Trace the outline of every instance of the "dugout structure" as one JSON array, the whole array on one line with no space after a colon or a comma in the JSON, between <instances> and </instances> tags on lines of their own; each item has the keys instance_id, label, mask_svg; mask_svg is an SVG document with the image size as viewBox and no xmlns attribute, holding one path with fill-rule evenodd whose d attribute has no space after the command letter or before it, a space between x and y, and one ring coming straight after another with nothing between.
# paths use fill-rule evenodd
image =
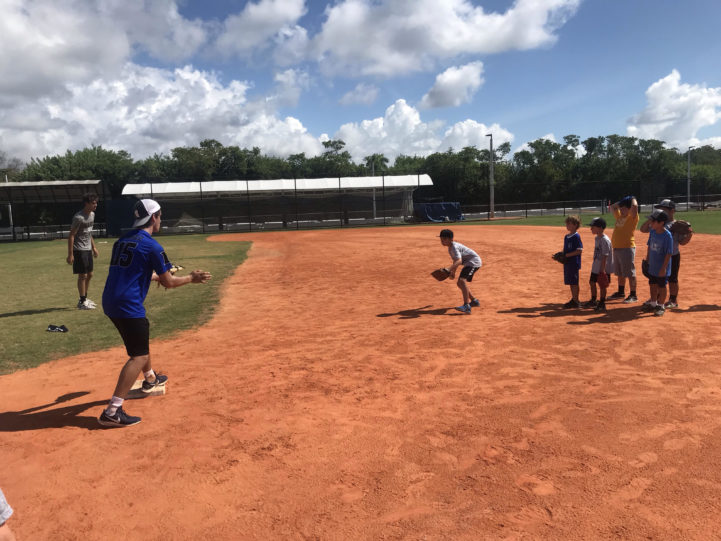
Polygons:
<instances>
[{"instance_id":1,"label":"dugout structure","mask_svg":"<svg viewBox=\"0 0 721 541\"><path fill-rule=\"evenodd\" d=\"M123 189L122 195L137 198L152 198L159 202L163 210L163 230L170 233L229 231L244 231L378 225L414 221L413 192L422 186L433 186L430 176L423 174L414 175L301 179L253 180L127 184ZM127 221L121 225L123 230L129 227Z\"/></svg>"},{"instance_id":2,"label":"dugout structure","mask_svg":"<svg viewBox=\"0 0 721 541\"><path fill-rule=\"evenodd\" d=\"M53 239L67 237L72 217L82 206L82 196L87 193L95 193L99 198L99 203L97 208L93 236L105 236L105 201L104 186L101 180L59 180L55 181L13 182L0 183L0 240L18 240Z\"/></svg>"}]
</instances>

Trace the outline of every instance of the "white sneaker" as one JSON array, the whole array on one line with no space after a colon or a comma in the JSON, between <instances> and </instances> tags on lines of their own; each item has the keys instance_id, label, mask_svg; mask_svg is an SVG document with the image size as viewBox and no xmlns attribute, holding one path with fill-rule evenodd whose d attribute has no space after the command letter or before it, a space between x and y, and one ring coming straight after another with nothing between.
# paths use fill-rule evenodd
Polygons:
<instances>
[{"instance_id":1,"label":"white sneaker","mask_svg":"<svg viewBox=\"0 0 721 541\"><path fill-rule=\"evenodd\" d=\"M95 302L89 299L86 299L86 304L92 308L97 308L97 306Z\"/></svg>"},{"instance_id":2,"label":"white sneaker","mask_svg":"<svg viewBox=\"0 0 721 541\"><path fill-rule=\"evenodd\" d=\"M77 308L80 310L92 310L96 308L97 307L93 304L89 304L87 300L83 302L78 301Z\"/></svg>"}]
</instances>

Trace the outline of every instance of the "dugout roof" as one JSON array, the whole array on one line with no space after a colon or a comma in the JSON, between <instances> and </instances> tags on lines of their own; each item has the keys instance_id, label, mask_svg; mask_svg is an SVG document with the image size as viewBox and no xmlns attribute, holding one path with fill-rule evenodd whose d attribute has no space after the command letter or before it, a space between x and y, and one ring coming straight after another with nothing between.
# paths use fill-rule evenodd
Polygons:
<instances>
[{"instance_id":1,"label":"dugout roof","mask_svg":"<svg viewBox=\"0 0 721 541\"><path fill-rule=\"evenodd\" d=\"M0 204L25 203L81 203L84 194L90 192L102 195L100 184L102 180L63 180L59 181L15 182L0 183Z\"/></svg>"},{"instance_id":2,"label":"dugout roof","mask_svg":"<svg viewBox=\"0 0 721 541\"><path fill-rule=\"evenodd\" d=\"M401 190L433 185L431 178L427 174L419 175L320 178L314 179L244 180L209 181L202 182L145 183L125 185L121 195L131 195L139 197L200 196L238 195L264 193L301 191L305 193L316 192L381 189Z\"/></svg>"}]
</instances>

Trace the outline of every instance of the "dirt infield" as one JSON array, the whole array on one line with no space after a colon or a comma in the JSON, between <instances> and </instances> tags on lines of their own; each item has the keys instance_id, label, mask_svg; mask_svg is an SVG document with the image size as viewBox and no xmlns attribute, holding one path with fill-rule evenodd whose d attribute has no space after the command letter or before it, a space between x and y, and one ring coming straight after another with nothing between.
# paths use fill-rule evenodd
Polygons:
<instances>
[{"instance_id":1,"label":"dirt infield","mask_svg":"<svg viewBox=\"0 0 721 541\"><path fill-rule=\"evenodd\" d=\"M10 523L20 540L453 539L719 539L721 504L721 368L717 352L721 256L719 237L697 235L682 253L680 308L660 317L640 313L640 305L609 304L608 314L559 308L568 298L560 266L549 258L562 244L563 228L498 226L457 227L455 239L479 251L485 264L472 284L483 305L469 317L453 311L461 298L453 282L434 282L427 272L449 262L434 227L274 233L215 237L216 241L254 240L248 259L230 279L216 317L203 328L151 345L155 365L170 376L167 395L128 402L126 410L144 419L136 428L101 430L95 421L113 388L125 354L120 348L61 360L0 379L0 485L16 512ZM587 282L594 238L585 227L581 298L588 298ZM639 300L648 298L648 285L639 279ZM646 235L638 233L640 255L645 254Z\"/></svg>"}]
</instances>

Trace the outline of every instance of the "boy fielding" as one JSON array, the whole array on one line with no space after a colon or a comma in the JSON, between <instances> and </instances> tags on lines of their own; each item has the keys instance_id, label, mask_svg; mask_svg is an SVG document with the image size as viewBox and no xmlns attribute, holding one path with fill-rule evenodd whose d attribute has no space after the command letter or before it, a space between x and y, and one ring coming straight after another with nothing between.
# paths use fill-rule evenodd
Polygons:
<instances>
[{"instance_id":1,"label":"boy fielding","mask_svg":"<svg viewBox=\"0 0 721 541\"><path fill-rule=\"evenodd\" d=\"M445 229L440 232L441 245L448 247L448 251L453 263L448 269L450 279L455 278L456 269L460 266L464 266L458 279L457 284L462 293L463 299L463 305L454 308L463 313L471 315L471 307L480 306L480 301L471 293L468 283L472 281L475 274L482 265L482 261L479 255L471 249L457 242L453 242L453 231L449 229Z\"/></svg>"},{"instance_id":2,"label":"boy fielding","mask_svg":"<svg viewBox=\"0 0 721 541\"><path fill-rule=\"evenodd\" d=\"M142 385L143 392L150 393L154 388L164 385L168 378L164 375L154 373L151 364L149 350L149 325L143 304L151 281L155 280L168 289L192 283L205 283L212 278L210 273L197 269L187 276L177 277L169 273L172 266L161 245L151 235L158 232L161 226L161 207L155 200L143 199L136 203L134 211L135 220L133 230L118 239L113 247L108 276L103 295L103 310L118 330L124 342L129 359L121 370L113 396L98 420L101 425L111 427L123 427L139 423L141 418L127 415L122 407L124 400L142 370L145 380Z\"/></svg>"}]
</instances>

